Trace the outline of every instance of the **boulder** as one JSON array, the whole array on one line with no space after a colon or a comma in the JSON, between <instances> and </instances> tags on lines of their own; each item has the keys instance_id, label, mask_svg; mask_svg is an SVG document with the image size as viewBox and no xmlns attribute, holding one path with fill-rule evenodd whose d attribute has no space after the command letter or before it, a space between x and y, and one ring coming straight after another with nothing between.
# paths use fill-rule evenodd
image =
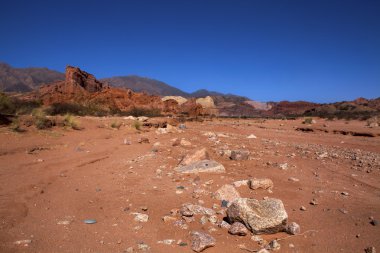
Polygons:
<instances>
[{"instance_id":1,"label":"boulder","mask_svg":"<svg viewBox=\"0 0 380 253\"><path fill-rule=\"evenodd\" d=\"M220 188L214 193L215 198L219 200L224 200L229 202L230 203L231 203L236 200L236 199L241 198L239 193L235 188L234 186L227 184L225 185L224 185Z\"/></svg>"},{"instance_id":2,"label":"boulder","mask_svg":"<svg viewBox=\"0 0 380 253\"><path fill-rule=\"evenodd\" d=\"M278 199L270 198L264 200L260 200L245 198L239 198L232 203L227 210L228 219L232 222L236 221L241 222L251 231L255 234L270 233L276 233L284 230L286 225L288 216L283 204L281 200Z\"/></svg>"},{"instance_id":3,"label":"boulder","mask_svg":"<svg viewBox=\"0 0 380 253\"><path fill-rule=\"evenodd\" d=\"M175 170L176 171L180 173L188 174L189 173L200 173L204 172L217 173L224 173L225 169L223 165L215 161L211 160L200 160L202 161L195 162L188 165L180 166L176 167Z\"/></svg>"},{"instance_id":4,"label":"boulder","mask_svg":"<svg viewBox=\"0 0 380 253\"><path fill-rule=\"evenodd\" d=\"M209 160L210 158L208 153L206 149L207 148L202 148L190 154L188 154L181 160L180 165L187 165L204 160Z\"/></svg>"},{"instance_id":5,"label":"boulder","mask_svg":"<svg viewBox=\"0 0 380 253\"><path fill-rule=\"evenodd\" d=\"M191 234L191 246L192 250L196 252L200 252L207 248L212 247L216 245L216 240L210 235L206 233L198 231L192 231Z\"/></svg>"}]
</instances>

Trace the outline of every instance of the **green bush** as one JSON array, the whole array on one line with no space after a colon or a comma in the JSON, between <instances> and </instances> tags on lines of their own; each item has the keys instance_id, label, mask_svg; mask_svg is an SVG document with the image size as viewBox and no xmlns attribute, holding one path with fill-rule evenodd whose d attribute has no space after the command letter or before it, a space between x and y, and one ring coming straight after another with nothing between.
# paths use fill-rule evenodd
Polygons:
<instances>
[{"instance_id":1,"label":"green bush","mask_svg":"<svg viewBox=\"0 0 380 253\"><path fill-rule=\"evenodd\" d=\"M137 120L135 120L132 125L132 127L136 129L137 130L141 130L141 122Z\"/></svg>"},{"instance_id":2,"label":"green bush","mask_svg":"<svg viewBox=\"0 0 380 253\"><path fill-rule=\"evenodd\" d=\"M114 128L119 129L121 127L122 123L120 122L114 121L113 123L112 121L111 127Z\"/></svg>"},{"instance_id":3,"label":"green bush","mask_svg":"<svg viewBox=\"0 0 380 253\"><path fill-rule=\"evenodd\" d=\"M79 123L75 118L74 116L70 114L66 114L64 117L63 124L64 122L64 126L69 127L75 130L80 130L82 129L79 124Z\"/></svg>"},{"instance_id":4,"label":"green bush","mask_svg":"<svg viewBox=\"0 0 380 253\"><path fill-rule=\"evenodd\" d=\"M41 109L35 109L32 111L32 115L34 119L34 123L38 130L39 129L46 129L50 128L54 126L54 122L46 117L46 116L45 112Z\"/></svg>"},{"instance_id":5,"label":"green bush","mask_svg":"<svg viewBox=\"0 0 380 253\"><path fill-rule=\"evenodd\" d=\"M312 124L313 120L311 117L308 117L307 119L306 117L302 123L305 124Z\"/></svg>"}]
</instances>

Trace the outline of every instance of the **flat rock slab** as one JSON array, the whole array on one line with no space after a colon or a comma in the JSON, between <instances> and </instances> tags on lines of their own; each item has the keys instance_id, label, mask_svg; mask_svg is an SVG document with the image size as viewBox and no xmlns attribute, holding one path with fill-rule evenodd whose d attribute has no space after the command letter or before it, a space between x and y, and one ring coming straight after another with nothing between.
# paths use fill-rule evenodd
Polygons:
<instances>
[{"instance_id":1,"label":"flat rock slab","mask_svg":"<svg viewBox=\"0 0 380 253\"><path fill-rule=\"evenodd\" d=\"M202 161L195 162L185 166L179 166L175 168L175 171L186 174L191 173L211 172L212 173L224 173L225 169L223 165L215 161L211 160L200 160Z\"/></svg>"},{"instance_id":2,"label":"flat rock slab","mask_svg":"<svg viewBox=\"0 0 380 253\"><path fill-rule=\"evenodd\" d=\"M284 230L286 225L288 216L283 204L281 200L277 199L271 198L264 200L260 200L245 198L239 198L232 203L227 210L227 214L230 221L233 222L237 221L242 223L250 230L255 234L261 234L266 233L270 234L279 232Z\"/></svg>"}]
</instances>

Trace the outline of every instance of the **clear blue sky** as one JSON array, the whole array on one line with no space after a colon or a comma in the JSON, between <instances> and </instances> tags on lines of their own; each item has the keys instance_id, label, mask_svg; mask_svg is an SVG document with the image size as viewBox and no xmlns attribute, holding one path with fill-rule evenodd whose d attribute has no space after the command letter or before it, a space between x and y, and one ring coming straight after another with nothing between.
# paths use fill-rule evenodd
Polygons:
<instances>
[{"instance_id":1,"label":"clear blue sky","mask_svg":"<svg viewBox=\"0 0 380 253\"><path fill-rule=\"evenodd\" d=\"M100 78L121 75L135 74L157 79L187 91L192 91L202 88L247 96L258 101L301 100L328 102L353 99L360 96L371 98L380 97L380 1L348 0L335 1L331 0L301 1L283 0L226 0L184 0L162 1L158 0L92 1L32 1L4 0L0 7L0 60L17 67L42 66L63 72L66 65L78 66Z\"/></svg>"}]
</instances>

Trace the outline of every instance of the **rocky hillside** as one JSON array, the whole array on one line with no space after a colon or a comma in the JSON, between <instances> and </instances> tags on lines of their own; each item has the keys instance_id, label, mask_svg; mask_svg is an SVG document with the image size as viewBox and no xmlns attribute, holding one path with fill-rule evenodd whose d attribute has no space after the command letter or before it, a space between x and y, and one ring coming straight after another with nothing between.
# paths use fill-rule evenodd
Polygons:
<instances>
[{"instance_id":1,"label":"rocky hillside","mask_svg":"<svg viewBox=\"0 0 380 253\"><path fill-rule=\"evenodd\" d=\"M40 85L62 80L64 81L65 75L59 72L55 71L45 68L14 68L9 65L5 63L0 63L0 91L11 92L28 92L33 90L39 87Z\"/></svg>"},{"instance_id":2,"label":"rocky hillside","mask_svg":"<svg viewBox=\"0 0 380 253\"><path fill-rule=\"evenodd\" d=\"M171 95L176 96L180 96L189 97L189 94L179 89L169 85L163 82L153 79L132 75L130 76L126 76L114 77L102 79L103 82L107 83L112 86L122 88L130 89L136 92L144 92L151 95L164 96L169 96Z\"/></svg>"}]
</instances>

